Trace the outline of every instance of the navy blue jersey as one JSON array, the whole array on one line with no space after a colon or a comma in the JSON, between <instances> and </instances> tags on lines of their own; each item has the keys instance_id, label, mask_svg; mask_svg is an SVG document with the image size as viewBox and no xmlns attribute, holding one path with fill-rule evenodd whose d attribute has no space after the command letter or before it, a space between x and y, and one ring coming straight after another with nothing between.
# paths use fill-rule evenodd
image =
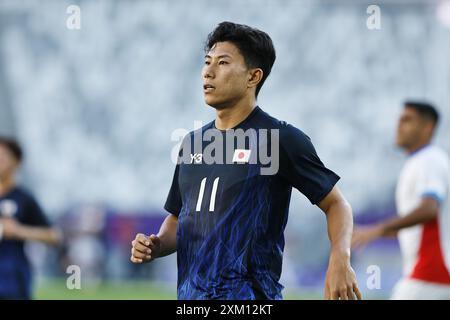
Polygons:
<instances>
[{"instance_id":1,"label":"navy blue jersey","mask_svg":"<svg viewBox=\"0 0 450 320\"><path fill-rule=\"evenodd\" d=\"M24 241L15 240L1 239L0 242L0 298L11 299L31 299L31 275L30 264L25 254L24 247ZM50 226L49 222L43 213L38 204L32 196L21 188L15 188L0 198L0 216L3 218L12 218L23 224L31 226Z\"/></svg>"},{"instance_id":2,"label":"navy blue jersey","mask_svg":"<svg viewBox=\"0 0 450 320\"><path fill-rule=\"evenodd\" d=\"M282 257L285 243L284 232L287 221L292 187L296 188L314 204L318 204L331 190L339 179L335 173L326 168L319 158L308 136L293 126L278 120L256 107L247 118L232 130L221 131L215 128L214 121L187 135L182 144L170 191L164 209L178 217L177 240L178 284L178 299L281 299L283 286L279 283L282 267ZM245 132L243 140L227 133ZM269 155L276 164L270 163L264 155ZM262 172L272 165L276 170ZM213 161L207 155L215 156Z\"/></svg>"}]
</instances>

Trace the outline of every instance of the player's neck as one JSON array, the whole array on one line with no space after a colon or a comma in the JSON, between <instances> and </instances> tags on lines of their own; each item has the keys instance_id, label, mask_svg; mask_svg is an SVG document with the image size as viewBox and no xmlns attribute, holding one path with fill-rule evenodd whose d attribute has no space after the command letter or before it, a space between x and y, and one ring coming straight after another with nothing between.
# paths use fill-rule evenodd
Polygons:
<instances>
[{"instance_id":1,"label":"player's neck","mask_svg":"<svg viewBox=\"0 0 450 320\"><path fill-rule=\"evenodd\" d=\"M15 187L15 182L14 177L8 176L4 177L0 177L0 196L7 194L10 191Z\"/></svg>"},{"instance_id":2,"label":"player's neck","mask_svg":"<svg viewBox=\"0 0 450 320\"><path fill-rule=\"evenodd\" d=\"M220 130L226 130L234 127L246 119L254 109L256 106L256 101L253 97L253 99L244 99L240 101L234 105L226 108L220 109L219 108L216 112L215 127Z\"/></svg>"}]
</instances>

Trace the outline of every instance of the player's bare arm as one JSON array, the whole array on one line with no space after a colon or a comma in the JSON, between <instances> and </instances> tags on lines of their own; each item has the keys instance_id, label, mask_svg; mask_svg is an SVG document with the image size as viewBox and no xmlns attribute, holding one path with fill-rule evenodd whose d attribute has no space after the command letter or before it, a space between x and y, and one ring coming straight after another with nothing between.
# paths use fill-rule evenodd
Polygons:
<instances>
[{"instance_id":1,"label":"player's bare arm","mask_svg":"<svg viewBox=\"0 0 450 320\"><path fill-rule=\"evenodd\" d=\"M386 237L395 236L399 230L428 222L436 218L439 211L439 203L434 197L424 197L418 207L408 214L401 217L396 217L384 222L379 223L373 226L362 228L356 228L352 240L352 247L361 247L381 237Z\"/></svg>"},{"instance_id":2,"label":"player's bare arm","mask_svg":"<svg viewBox=\"0 0 450 320\"><path fill-rule=\"evenodd\" d=\"M157 258L169 255L176 251L176 234L178 222L178 218L174 215L170 214L164 220L157 235L153 234L149 236L142 234L137 234L135 239L132 241L131 256L131 261L136 264L150 262Z\"/></svg>"},{"instance_id":3,"label":"player's bare arm","mask_svg":"<svg viewBox=\"0 0 450 320\"><path fill-rule=\"evenodd\" d=\"M46 244L52 245L56 245L60 243L62 238L62 234L58 228L52 227L38 227L30 226L22 224L13 218L0 218L0 227L2 230L2 237L5 239L19 240L26 241L37 241L42 242Z\"/></svg>"},{"instance_id":4,"label":"player's bare arm","mask_svg":"<svg viewBox=\"0 0 450 320\"><path fill-rule=\"evenodd\" d=\"M334 299L349 300L362 299L357 283L355 274L350 264L350 248L353 224L352 211L351 207L336 186L318 205L325 213L327 217L328 233L331 244L330 256L328 270L326 275L324 293L325 299Z\"/></svg>"}]
</instances>

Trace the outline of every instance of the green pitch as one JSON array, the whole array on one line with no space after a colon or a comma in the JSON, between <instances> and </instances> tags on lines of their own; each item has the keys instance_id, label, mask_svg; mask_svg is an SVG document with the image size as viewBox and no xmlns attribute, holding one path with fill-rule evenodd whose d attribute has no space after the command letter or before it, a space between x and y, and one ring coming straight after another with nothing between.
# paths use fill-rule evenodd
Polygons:
<instances>
[{"instance_id":1,"label":"green pitch","mask_svg":"<svg viewBox=\"0 0 450 320\"><path fill-rule=\"evenodd\" d=\"M117 300L145 300L154 299L165 300L176 299L176 291L165 285L154 284L147 282L137 282L133 281L119 282L107 282L97 286L82 286L81 289L75 289L71 290L67 289L65 280L48 280L42 281L36 285L35 290L34 299L39 300L57 299L60 300L108 300L112 299Z\"/></svg>"},{"instance_id":2,"label":"green pitch","mask_svg":"<svg viewBox=\"0 0 450 320\"><path fill-rule=\"evenodd\" d=\"M176 300L176 289L174 283L173 287L165 284L160 284L148 282L127 281L125 282L110 282L104 283L96 287L83 287L80 289L75 289L71 290L67 289L65 280L61 279L54 279L50 280L42 280L36 284L35 289L34 299L39 300L51 300L55 299L60 300L147 300ZM321 293L302 293L287 291L284 294L285 299L322 299Z\"/></svg>"}]
</instances>

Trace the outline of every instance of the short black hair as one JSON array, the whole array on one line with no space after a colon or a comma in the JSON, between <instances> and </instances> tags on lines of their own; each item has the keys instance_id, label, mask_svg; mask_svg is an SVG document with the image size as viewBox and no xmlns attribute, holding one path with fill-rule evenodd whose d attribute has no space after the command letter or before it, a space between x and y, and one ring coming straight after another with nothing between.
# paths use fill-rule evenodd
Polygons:
<instances>
[{"instance_id":1,"label":"short black hair","mask_svg":"<svg viewBox=\"0 0 450 320\"><path fill-rule=\"evenodd\" d=\"M14 139L9 137L4 137L0 136L0 145L4 146L11 152L18 162L21 162L23 158L23 151L20 145L17 140Z\"/></svg>"},{"instance_id":2,"label":"short black hair","mask_svg":"<svg viewBox=\"0 0 450 320\"><path fill-rule=\"evenodd\" d=\"M266 79L269 75L276 58L276 54L272 40L268 34L260 30L245 25L226 21L221 23L208 35L205 47L205 52L209 52L214 45L218 42L223 42L227 41L232 43L237 47L244 58L247 67L252 68L261 68L263 72L263 76L256 89L256 98L260 90Z\"/></svg>"},{"instance_id":3,"label":"short black hair","mask_svg":"<svg viewBox=\"0 0 450 320\"><path fill-rule=\"evenodd\" d=\"M404 107L413 109L423 118L432 121L435 126L438 124L439 120L439 114L435 107L431 104L427 102L415 101L407 101L404 103Z\"/></svg>"}]
</instances>

